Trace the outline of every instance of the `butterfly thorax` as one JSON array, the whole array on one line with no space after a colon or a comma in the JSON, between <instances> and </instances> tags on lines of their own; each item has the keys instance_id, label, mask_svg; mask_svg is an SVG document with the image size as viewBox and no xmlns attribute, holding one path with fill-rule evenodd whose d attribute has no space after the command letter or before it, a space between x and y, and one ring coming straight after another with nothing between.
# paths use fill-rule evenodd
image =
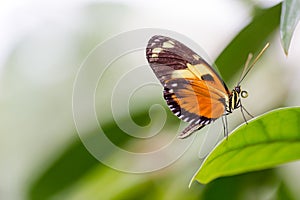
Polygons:
<instances>
[{"instance_id":1,"label":"butterfly thorax","mask_svg":"<svg viewBox=\"0 0 300 200\"><path fill-rule=\"evenodd\" d=\"M233 110L239 108L241 106L241 102L240 97L247 98L248 96L248 95L247 91L242 91L240 85L239 85L235 87L231 92L229 96L229 100L226 110L228 113L232 113Z\"/></svg>"}]
</instances>

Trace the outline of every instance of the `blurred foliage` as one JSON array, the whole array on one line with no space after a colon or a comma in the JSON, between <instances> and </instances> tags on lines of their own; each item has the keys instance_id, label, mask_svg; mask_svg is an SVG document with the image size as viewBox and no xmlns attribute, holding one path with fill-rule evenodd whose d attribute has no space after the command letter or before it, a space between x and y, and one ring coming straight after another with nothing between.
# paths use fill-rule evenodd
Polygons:
<instances>
[{"instance_id":1,"label":"blurred foliage","mask_svg":"<svg viewBox=\"0 0 300 200\"><path fill-rule=\"evenodd\" d=\"M72 142L68 147L41 177L34 183L30 192L30 199L43 199L49 197L62 191L66 189L72 185L81 178L85 176L85 174L90 172L93 168L97 167L98 170L103 170L101 169L107 167L103 165L92 156L81 142L79 138L76 138L76 141ZM127 135L120 130L116 124L112 123L107 125L102 128L105 130L109 130L111 136L121 136L112 138L117 145L121 145L127 141L129 137L121 137ZM133 117L135 118L144 119L148 117L146 112L142 112L144 113ZM96 130L90 132L88 136L93 137L98 133ZM112 152L107 152L107 156L111 156Z\"/></svg>"},{"instance_id":2,"label":"blurred foliage","mask_svg":"<svg viewBox=\"0 0 300 200\"><path fill-rule=\"evenodd\" d=\"M257 11L251 22L242 30L235 37L227 46L218 57L215 63L218 67L223 79L227 82L237 73L239 73L239 69L242 68L246 61L249 53L256 54L261 50L270 39L271 34L278 28L280 16L281 4L275 6L267 9L261 9L259 12Z\"/></svg>"},{"instance_id":3,"label":"blurred foliage","mask_svg":"<svg viewBox=\"0 0 300 200\"><path fill-rule=\"evenodd\" d=\"M190 189L188 189L188 179L190 179L195 166L199 166L199 161L195 162L184 159L185 164L180 167L168 167L159 172L144 174L127 174L116 171L107 167L100 163L90 155L78 138L71 142L61 153L56 155L57 159L47 167L43 171L32 178L32 183L28 187L28 198L31 199L165 199L258 199L262 199L271 193L276 196L292 196L292 194L285 185L279 174L274 170L267 170L229 177L221 178L215 180L205 186L198 183L193 183ZM275 6L267 9L262 9L254 16L252 20L228 45L220 55L216 61L222 76L226 82L242 68L249 52L257 53L271 37L274 31L279 25L281 3ZM109 136L112 141L119 146L125 145L126 143L130 142L130 138L120 130L115 122L111 122L103 125L103 129L107 130ZM143 110L133 114L133 118L139 123L144 124L149 120L148 112ZM178 120L168 115L168 126L178 125ZM95 127L91 127L91 131L87 132L88 137L93 137L97 132ZM105 8L105 12L109 14L112 13L123 12ZM106 156L111 157L115 156L115 152L107 151ZM104 25L96 28L103 29ZM92 30L89 34L94 34Z\"/></svg>"},{"instance_id":4,"label":"blurred foliage","mask_svg":"<svg viewBox=\"0 0 300 200\"><path fill-rule=\"evenodd\" d=\"M279 200L296 200L295 196L291 192L288 186L283 182L281 182L278 189L277 188L277 192L274 198L274 199Z\"/></svg>"},{"instance_id":5,"label":"blurred foliage","mask_svg":"<svg viewBox=\"0 0 300 200\"><path fill-rule=\"evenodd\" d=\"M264 170L256 172L251 172L243 174L230 177L226 177L217 179L209 183L203 190L202 199L215 200L219 199L230 200L257 199L273 199L271 198L266 198L266 196L273 196L269 194L271 188L277 188L279 183L278 176L274 170L268 169L269 170Z\"/></svg>"}]
</instances>

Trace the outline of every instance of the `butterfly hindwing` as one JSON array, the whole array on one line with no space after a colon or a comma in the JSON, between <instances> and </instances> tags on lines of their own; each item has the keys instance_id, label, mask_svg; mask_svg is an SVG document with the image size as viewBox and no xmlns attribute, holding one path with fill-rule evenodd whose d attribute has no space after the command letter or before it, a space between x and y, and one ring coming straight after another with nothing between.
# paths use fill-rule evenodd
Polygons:
<instances>
[{"instance_id":1,"label":"butterfly hindwing","mask_svg":"<svg viewBox=\"0 0 300 200\"><path fill-rule=\"evenodd\" d=\"M183 139L189 136L196 131L201 129L207 125L203 124L196 124L192 123L184 129L178 137L178 138Z\"/></svg>"},{"instance_id":2,"label":"butterfly hindwing","mask_svg":"<svg viewBox=\"0 0 300 200\"><path fill-rule=\"evenodd\" d=\"M225 84L213 68L210 67L209 64L193 51L178 41L164 36L154 36L149 40L146 52L147 59L152 69L164 88L164 97L172 112L181 119L192 124L183 131L188 133L188 135L210 123L224 114L225 108L225 103L228 99L229 92Z\"/></svg>"}]
</instances>

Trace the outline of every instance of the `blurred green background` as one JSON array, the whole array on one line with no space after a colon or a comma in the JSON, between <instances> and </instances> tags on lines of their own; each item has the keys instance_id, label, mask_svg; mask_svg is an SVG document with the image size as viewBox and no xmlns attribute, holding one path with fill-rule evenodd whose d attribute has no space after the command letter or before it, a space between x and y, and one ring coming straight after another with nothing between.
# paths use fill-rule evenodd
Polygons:
<instances>
[{"instance_id":1,"label":"blurred green background","mask_svg":"<svg viewBox=\"0 0 300 200\"><path fill-rule=\"evenodd\" d=\"M280 1L221 0L203 1L128 1L34 1L27 0L22 2L14 1L1 1L0 24L1 29L0 62L1 67L0 90L1 121L0 132L0 199L183 199L276 199L296 199L300 197L298 187L300 183L299 162L290 163L274 169L219 179L205 186L195 182L188 188L189 181L200 166L203 157L216 142L215 138L208 144L203 144L207 135L199 133L191 148L175 163L159 171L141 174L124 173L112 169L100 163L90 155L80 141L74 124L72 110L72 95L75 78L81 64L91 50L101 42L119 33L141 28L155 28L168 29L184 35L199 44L213 61L218 58L216 63L230 89L239 79L241 64L236 65L237 61L246 59L238 53L257 50L247 48L255 40L244 38L244 46L234 47L229 56L218 57L228 45L252 19L252 16L257 15L264 10L275 5ZM250 94L249 98L243 101L244 106L255 116L278 107L299 105L300 101L299 85L300 71L299 65L300 45L300 30L298 25L294 35L288 57L285 56L280 44L279 33L275 22L275 31L265 37L272 45L245 80L243 86ZM159 139L139 142L122 132L111 118L111 113L96 113L101 117L103 128L110 139L119 147L142 152L164 144L175 135L179 121L166 109L168 120ZM147 92L134 98L129 104L132 117L137 124L145 126L153 119L148 116L148 110L152 104L159 104L166 107L161 95L161 88L156 84L154 89L150 87L144 88ZM111 102L100 103L109 91L96 91L96 110L100 110ZM244 121L238 111L229 117L230 131ZM120 69L129 65L135 65L135 57L117 65ZM97 127L90 127L87 120L86 134L97 134ZM266 31L262 29L256 31L252 38L260 38ZM123 160L114 152L107 152L107 156L117 160ZM108 76L122 77L120 70L114 70ZM114 87L108 77L103 84L108 88ZM127 114L121 114L124 124L129 120ZM119 97L120 104L125 100Z\"/></svg>"}]
</instances>

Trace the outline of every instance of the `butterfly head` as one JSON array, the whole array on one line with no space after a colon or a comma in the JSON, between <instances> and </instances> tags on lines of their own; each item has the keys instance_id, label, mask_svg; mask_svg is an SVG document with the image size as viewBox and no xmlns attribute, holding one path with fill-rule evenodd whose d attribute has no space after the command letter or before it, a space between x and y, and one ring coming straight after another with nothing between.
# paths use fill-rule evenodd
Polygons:
<instances>
[{"instance_id":1,"label":"butterfly head","mask_svg":"<svg viewBox=\"0 0 300 200\"><path fill-rule=\"evenodd\" d=\"M235 87L233 91L235 91L236 94L237 92L238 97L241 96L243 98L247 98L248 96L248 92L245 90L241 90L241 86L239 85Z\"/></svg>"},{"instance_id":2,"label":"butterfly head","mask_svg":"<svg viewBox=\"0 0 300 200\"><path fill-rule=\"evenodd\" d=\"M244 90L241 90L241 86L239 85L237 85L232 91L230 96L229 99L228 111L231 112L232 112L232 110L239 108L241 106L241 102L240 98L242 97L243 98L247 98L248 96L248 92Z\"/></svg>"}]
</instances>

